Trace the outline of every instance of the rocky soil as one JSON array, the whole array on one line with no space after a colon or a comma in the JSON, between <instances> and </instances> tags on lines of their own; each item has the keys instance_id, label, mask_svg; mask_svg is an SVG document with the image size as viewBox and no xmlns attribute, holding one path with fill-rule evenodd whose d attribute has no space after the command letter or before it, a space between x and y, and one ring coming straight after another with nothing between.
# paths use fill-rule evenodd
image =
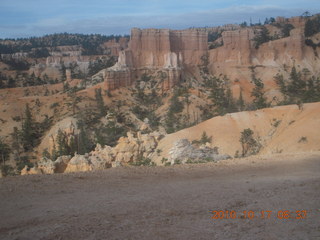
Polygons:
<instances>
[{"instance_id":1,"label":"rocky soil","mask_svg":"<svg viewBox=\"0 0 320 240\"><path fill-rule=\"evenodd\" d=\"M172 166L168 167L135 167L113 168L109 170L81 173L8 177L0 180L0 239L199 239L269 239L307 239L314 240L320 238L320 187L320 152L291 155L274 155L267 157L254 157L243 159L233 159L214 163ZM306 219L277 219L278 210L290 210L294 218L296 210L307 210ZM238 214L236 219L212 219L211 210L234 210ZM252 219L241 218L243 211L254 211L256 217ZM260 219L260 211L272 211L270 218Z\"/></svg>"}]
</instances>

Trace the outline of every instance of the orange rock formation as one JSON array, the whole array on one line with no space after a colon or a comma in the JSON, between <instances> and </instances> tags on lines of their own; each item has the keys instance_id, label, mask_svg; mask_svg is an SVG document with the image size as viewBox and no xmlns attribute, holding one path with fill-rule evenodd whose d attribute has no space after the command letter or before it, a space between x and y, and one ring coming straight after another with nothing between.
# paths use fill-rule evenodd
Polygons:
<instances>
[{"instance_id":1,"label":"orange rock formation","mask_svg":"<svg viewBox=\"0 0 320 240\"><path fill-rule=\"evenodd\" d=\"M103 76L105 83L105 89L112 90L124 86L129 86L144 73L151 72L155 73L161 71L164 79L163 88L168 89L175 85L182 78L182 69L191 69L198 66L201 62L201 57L206 53L208 48L207 39L207 31L196 29L176 31L167 29L140 29L134 28L131 32L131 38L128 49L120 52L118 62L112 67L103 71Z\"/></svg>"}]
</instances>

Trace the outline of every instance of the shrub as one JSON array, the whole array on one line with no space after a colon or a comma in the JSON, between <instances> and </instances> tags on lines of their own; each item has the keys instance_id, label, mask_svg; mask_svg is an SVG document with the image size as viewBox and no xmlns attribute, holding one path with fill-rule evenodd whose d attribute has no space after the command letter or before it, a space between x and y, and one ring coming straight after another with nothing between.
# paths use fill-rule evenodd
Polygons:
<instances>
[{"instance_id":1,"label":"shrub","mask_svg":"<svg viewBox=\"0 0 320 240\"><path fill-rule=\"evenodd\" d=\"M258 141L253 137L254 133L249 127L248 129L244 129L241 133L241 136L239 140L241 144L242 148L242 157L256 154L260 151L261 147L261 146Z\"/></svg>"},{"instance_id":2,"label":"shrub","mask_svg":"<svg viewBox=\"0 0 320 240\"><path fill-rule=\"evenodd\" d=\"M129 165L136 166L155 166L155 165L154 161L153 163L151 159L147 158L146 158L142 156L143 157L138 158L137 161L129 163L131 164Z\"/></svg>"}]
</instances>

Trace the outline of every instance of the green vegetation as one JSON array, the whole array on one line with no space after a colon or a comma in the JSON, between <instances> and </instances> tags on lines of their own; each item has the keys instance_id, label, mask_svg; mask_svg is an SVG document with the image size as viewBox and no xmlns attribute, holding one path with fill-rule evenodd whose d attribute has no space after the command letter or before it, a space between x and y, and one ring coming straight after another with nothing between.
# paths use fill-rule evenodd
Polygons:
<instances>
[{"instance_id":1,"label":"green vegetation","mask_svg":"<svg viewBox=\"0 0 320 240\"><path fill-rule=\"evenodd\" d=\"M258 33L256 35L253 40L254 40L255 44L255 48L258 49L260 45L273 39L270 37L268 29L264 26L261 26Z\"/></svg>"},{"instance_id":2,"label":"green vegetation","mask_svg":"<svg viewBox=\"0 0 320 240\"><path fill-rule=\"evenodd\" d=\"M291 70L289 78L285 80L284 76L279 74L275 76L275 81L278 85L279 89L283 96L283 101L278 104L282 105L293 104L304 103L315 102L320 101L320 77L309 76L309 70L302 71L304 72L297 71L294 66Z\"/></svg>"},{"instance_id":3,"label":"green vegetation","mask_svg":"<svg viewBox=\"0 0 320 240\"><path fill-rule=\"evenodd\" d=\"M130 162L130 165L135 166L155 166L155 165L154 161L153 163L151 159L143 157L141 157L138 159L136 160L138 161Z\"/></svg>"},{"instance_id":4,"label":"green vegetation","mask_svg":"<svg viewBox=\"0 0 320 240\"><path fill-rule=\"evenodd\" d=\"M261 79L257 78L256 77L254 73L252 75L252 82L254 85L254 87L251 93L251 95L253 98L253 104L255 109L259 109L269 107L270 105L267 101L266 97L264 95L264 85Z\"/></svg>"},{"instance_id":5,"label":"green vegetation","mask_svg":"<svg viewBox=\"0 0 320 240\"><path fill-rule=\"evenodd\" d=\"M24 60L9 58L0 58L0 62L1 61L9 66L9 69L12 70L22 71L27 70L30 68L31 64Z\"/></svg>"},{"instance_id":6,"label":"green vegetation","mask_svg":"<svg viewBox=\"0 0 320 240\"><path fill-rule=\"evenodd\" d=\"M271 24L275 22L275 18L273 17L269 17L271 18L266 18L264 24L266 25L267 24Z\"/></svg>"},{"instance_id":7,"label":"green vegetation","mask_svg":"<svg viewBox=\"0 0 320 240\"><path fill-rule=\"evenodd\" d=\"M317 16L312 18L310 17L309 17L305 24L305 28L304 33L306 37L310 37L319 32L320 32L320 15Z\"/></svg>"},{"instance_id":8,"label":"green vegetation","mask_svg":"<svg viewBox=\"0 0 320 240\"><path fill-rule=\"evenodd\" d=\"M105 116L107 112L106 109L105 104L104 106L104 101L102 96L102 92L101 88L97 88L99 89L95 89L95 98L100 117L101 117Z\"/></svg>"},{"instance_id":9,"label":"green vegetation","mask_svg":"<svg viewBox=\"0 0 320 240\"><path fill-rule=\"evenodd\" d=\"M54 80L49 78L45 73L44 76L40 77L36 77L34 73L33 72L30 76L28 73L17 71L15 77L8 76L5 74L0 72L0 89L3 88L7 88L24 87L41 85L48 84L54 84L60 82L56 79Z\"/></svg>"},{"instance_id":10,"label":"green vegetation","mask_svg":"<svg viewBox=\"0 0 320 240\"><path fill-rule=\"evenodd\" d=\"M258 141L254 138L254 133L249 127L248 129L244 129L241 133L241 136L239 140L241 144L242 148L242 157L243 157L256 154L260 151L261 147L261 146Z\"/></svg>"},{"instance_id":11,"label":"green vegetation","mask_svg":"<svg viewBox=\"0 0 320 240\"><path fill-rule=\"evenodd\" d=\"M59 52L58 46L63 46L80 45L83 50L83 55L100 55L104 54L103 49L100 45L105 42L109 40L116 39L117 42L122 36L119 35L117 36L112 35L108 36L97 34L85 35L87 34L79 34L59 33L55 33L57 34L52 34L41 37L22 38L16 39L0 39L0 53L5 54L10 54L18 52L31 52L31 54L42 57L48 53L45 49L49 48ZM4 41L10 41L10 44L8 44ZM32 52L32 49L39 49L35 51ZM123 36L128 37L129 36Z\"/></svg>"},{"instance_id":12,"label":"green vegetation","mask_svg":"<svg viewBox=\"0 0 320 240\"><path fill-rule=\"evenodd\" d=\"M290 36L290 31L295 28L294 27L292 24L284 24L281 29L281 32L283 37L287 37Z\"/></svg>"},{"instance_id":13,"label":"green vegetation","mask_svg":"<svg viewBox=\"0 0 320 240\"><path fill-rule=\"evenodd\" d=\"M210 93L209 95L209 99L211 99L213 103L209 112L208 110L206 119L214 116L227 114L225 113L237 112L237 106L235 101L232 96L231 90L230 89L229 80L226 76L222 77L223 78L210 75L203 75L204 83L204 87L209 89Z\"/></svg>"},{"instance_id":14,"label":"green vegetation","mask_svg":"<svg viewBox=\"0 0 320 240\"><path fill-rule=\"evenodd\" d=\"M0 138L0 156L2 165L5 165L5 162L9 159L9 155L11 151L9 145L4 142L3 139Z\"/></svg>"},{"instance_id":15,"label":"green vegetation","mask_svg":"<svg viewBox=\"0 0 320 240\"><path fill-rule=\"evenodd\" d=\"M178 88L175 88L173 95L170 100L170 103L167 115L165 120L165 124L166 130L168 133L172 133L176 131L181 129L181 127L180 118L178 114L182 112L184 108L184 107L183 103L179 100L179 98L181 95L181 93Z\"/></svg>"},{"instance_id":16,"label":"green vegetation","mask_svg":"<svg viewBox=\"0 0 320 240\"><path fill-rule=\"evenodd\" d=\"M97 73L103 69L104 69L108 68L112 66L116 63L116 59L113 57L101 57L103 58L99 58L93 61L90 61L89 63L88 72L88 76L92 76Z\"/></svg>"},{"instance_id":17,"label":"green vegetation","mask_svg":"<svg viewBox=\"0 0 320 240\"><path fill-rule=\"evenodd\" d=\"M200 140L194 140L193 139L192 144L196 144L200 145L208 143L211 143L212 141L212 136L208 137L206 132L204 130L201 136Z\"/></svg>"},{"instance_id":18,"label":"green vegetation","mask_svg":"<svg viewBox=\"0 0 320 240\"><path fill-rule=\"evenodd\" d=\"M307 138L308 137L301 137L298 142L299 143L306 143L308 141Z\"/></svg>"},{"instance_id":19,"label":"green vegetation","mask_svg":"<svg viewBox=\"0 0 320 240\"><path fill-rule=\"evenodd\" d=\"M222 37L222 32L209 32L208 35L208 42L213 42L219 38Z\"/></svg>"},{"instance_id":20,"label":"green vegetation","mask_svg":"<svg viewBox=\"0 0 320 240\"><path fill-rule=\"evenodd\" d=\"M271 125L276 128L280 125L282 121L280 120L278 120L274 118L272 124Z\"/></svg>"},{"instance_id":21,"label":"green vegetation","mask_svg":"<svg viewBox=\"0 0 320 240\"><path fill-rule=\"evenodd\" d=\"M37 133L36 123L33 118L29 105L30 104L26 104L25 113L25 115L22 126L22 143L25 150L25 151L29 151L32 150L33 147L35 147L38 141L37 139L39 136L38 131Z\"/></svg>"},{"instance_id":22,"label":"green vegetation","mask_svg":"<svg viewBox=\"0 0 320 240\"><path fill-rule=\"evenodd\" d=\"M140 120L144 121L145 117L149 120L149 124L151 128L155 129L159 126L160 122L159 123L160 118L155 114L155 110L161 105L161 96L158 95L157 91L156 82L154 78L146 74L143 74L140 79L136 81L135 88L133 91L133 95L137 103L132 107L132 111Z\"/></svg>"},{"instance_id":23,"label":"green vegetation","mask_svg":"<svg viewBox=\"0 0 320 240\"><path fill-rule=\"evenodd\" d=\"M109 145L107 146L112 146L112 147L116 145L120 137L125 136L126 132L127 132L125 127L120 126L113 121L110 121L106 124L101 126L97 129L95 131L95 142L100 144L102 146Z\"/></svg>"}]
</instances>

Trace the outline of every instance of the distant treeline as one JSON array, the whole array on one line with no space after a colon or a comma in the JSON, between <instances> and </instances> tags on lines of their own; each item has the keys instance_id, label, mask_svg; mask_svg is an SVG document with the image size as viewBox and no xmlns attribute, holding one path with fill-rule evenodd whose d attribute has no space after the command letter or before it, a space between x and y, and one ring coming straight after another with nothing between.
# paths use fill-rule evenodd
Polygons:
<instances>
[{"instance_id":1,"label":"distant treeline","mask_svg":"<svg viewBox=\"0 0 320 240\"><path fill-rule=\"evenodd\" d=\"M0 54L11 54L19 52L29 52L35 48L54 48L60 46L80 45L83 49L83 55L96 55L101 54L103 49L100 48L100 45L105 42L114 39L118 42L121 37L125 37L130 38L126 35L109 35L109 36L97 34L80 34L60 33L52 34L41 37L20 38L16 39L0 39Z\"/></svg>"}]
</instances>

